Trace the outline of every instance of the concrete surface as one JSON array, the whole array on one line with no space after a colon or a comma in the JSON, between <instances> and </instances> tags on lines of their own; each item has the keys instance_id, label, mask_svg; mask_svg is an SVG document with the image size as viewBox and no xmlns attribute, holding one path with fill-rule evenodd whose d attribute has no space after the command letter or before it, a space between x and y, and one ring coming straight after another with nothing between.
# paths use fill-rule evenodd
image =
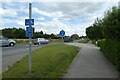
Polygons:
<instances>
[{"instance_id":1,"label":"concrete surface","mask_svg":"<svg viewBox=\"0 0 120 80\"><path fill-rule=\"evenodd\" d=\"M72 63L69 69L67 74L66 74L64 78L118 78L118 73L114 66L107 60L101 52L98 46L97 48L95 45L88 43L89 44L77 43L67 43L67 44L76 46L81 48L80 52L78 54L75 59Z\"/></svg>"}]
</instances>

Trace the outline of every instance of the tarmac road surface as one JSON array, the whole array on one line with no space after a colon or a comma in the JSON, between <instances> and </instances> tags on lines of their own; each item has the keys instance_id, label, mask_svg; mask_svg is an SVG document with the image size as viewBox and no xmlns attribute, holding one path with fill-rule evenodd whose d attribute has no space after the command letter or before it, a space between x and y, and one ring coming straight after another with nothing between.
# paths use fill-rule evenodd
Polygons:
<instances>
[{"instance_id":1,"label":"tarmac road surface","mask_svg":"<svg viewBox=\"0 0 120 80\"><path fill-rule=\"evenodd\" d=\"M68 71L65 76L65 78L118 78L118 72L115 68L104 56L100 50L99 47L94 46L96 45L90 44L74 43L67 43L67 44L76 46L81 48L80 52L78 54L72 63Z\"/></svg>"}]
</instances>

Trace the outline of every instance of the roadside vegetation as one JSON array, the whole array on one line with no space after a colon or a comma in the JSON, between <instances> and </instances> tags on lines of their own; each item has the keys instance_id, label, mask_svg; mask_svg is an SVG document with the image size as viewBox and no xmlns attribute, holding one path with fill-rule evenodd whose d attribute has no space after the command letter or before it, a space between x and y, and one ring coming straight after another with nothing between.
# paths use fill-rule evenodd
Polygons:
<instances>
[{"instance_id":1,"label":"roadside vegetation","mask_svg":"<svg viewBox=\"0 0 120 80\"><path fill-rule=\"evenodd\" d=\"M87 43L89 40L89 38L84 38L80 39L79 43Z\"/></svg>"},{"instance_id":2,"label":"roadside vegetation","mask_svg":"<svg viewBox=\"0 0 120 80\"><path fill-rule=\"evenodd\" d=\"M13 39L17 42L15 43L19 45L25 44L29 44L29 39ZM32 42L34 42L34 39L32 39Z\"/></svg>"},{"instance_id":3,"label":"roadside vegetation","mask_svg":"<svg viewBox=\"0 0 120 80\"><path fill-rule=\"evenodd\" d=\"M62 38L58 39L47 39L51 42L62 42Z\"/></svg>"},{"instance_id":4,"label":"roadside vegetation","mask_svg":"<svg viewBox=\"0 0 120 80\"><path fill-rule=\"evenodd\" d=\"M21 28L16 28L12 27L14 28L5 28L1 30L0 31L2 31L2 35L9 38L16 39L28 39L28 37L26 37L26 33L25 29ZM50 38L55 39L59 39L60 37L59 36L52 33L53 34L47 34L42 32L44 31L34 32L34 28L33 30L33 39L36 38L44 38L49 39Z\"/></svg>"},{"instance_id":5,"label":"roadside vegetation","mask_svg":"<svg viewBox=\"0 0 120 80\"><path fill-rule=\"evenodd\" d=\"M29 39L13 39L17 42L15 43L19 45L25 44L29 44ZM61 42L63 40L61 39L54 39L48 38L50 39L46 39L49 40L50 44L52 42ZM34 43L35 39L32 39L32 43Z\"/></svg>"},{"instance_id":6,"label":"roadside vegetation","mask_svg":"<svg viewBox=\"0 0 120 80\"><path fill-rule=\"evenodd\" d=\"M120 7L116 6L113 7L107 11L105 13L104 17L102 19L98 19L98 17L95 21L94 24L90 26L87 28L86 29L86 33L88 37L92 40L93 40L93 44L94 43L97 41L98 44L96 45L100 46L100 48L104 55L114 64L116 68L120 71Z\"/></svg>"},{"instance_id":7,"label":"roadside vegetation","mask_svg":"<svg viewBox=\"0 0 120 80\"><path fill-rule=\"evenodd\" d=\"M80 35L74 34L70 36L72 37L71 38L74 40L79 40L80 39L79 36Z\"/></svg>"},{"instance_id":8,"label":"roadside vegetation","mask_svg":"<svg viewBox=\"0 0 120 80\"><path fill-rule=\"evenodd\" d=\"M32 75L29 75L28 72L28 56L24 57L21 61L19 61L12 67L6 71L4 72L2 77L5 78L59 78L63 77L71 63L77 54L79 50L80 49L74 46L62 44L55 44L53 45L45 46L45 47L38 49L32 52Z\"/></svg>"},{"instance_id":9,"label":"roadside vegetation","mask_svg":"<svg viewBox=\"0 0 120 80\"><path fill-rule=\"evenodd\" d=\"M120 56L119 58L120 54L120 42L113 40L115 41L111 40L101 39L103 40L99 40L98 42L98 46L100 46L100 48L103 53L107 58L107 59L113 63L118 70L120 70L120 61L117 60L120 60Z\"/></svg>"}]
</instances>

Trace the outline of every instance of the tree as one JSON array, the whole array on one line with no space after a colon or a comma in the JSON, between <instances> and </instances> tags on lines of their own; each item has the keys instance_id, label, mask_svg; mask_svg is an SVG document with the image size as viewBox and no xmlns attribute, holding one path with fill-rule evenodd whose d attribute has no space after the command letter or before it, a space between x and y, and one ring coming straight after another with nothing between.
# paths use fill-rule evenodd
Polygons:
<instances>
[{"instance_id":1,"label":"tree","mask_svg":"<svg viewBox=\"0 0 120 80\"><path fill-rule=\"evenodd\" d=\"M120 14L119 16L120 12L120 7L112 7L112 9L107 11L105 14L104 19L103 17L103 22L104 26L103 24L104 34L105 38L109 39L120 40L120 25L119 27L120 23Z\"/></svg>"},{"instance_id":2,"label":"tree","mask_svg":"<svg viewBox=\"0 0 120 80\"><path fill-rule=\"evenodd\" d=\"M115 40L120 40L120 25L119 27L120 23L120 14L119 16L120 12L120 7L112 7L112 9L111 9L106 12L105 13L104 17L100 20L98 19L95 21L93 25L87 28L86 29L86 33L89 38L94 39L99 39L103 38Z\"/></svg>"},{"instance_id":3,"label":"tree","mask_svg":"<svg viewBox=\"0 0 120 80\"><path fill-rule=\"evenodd\" d=\"M4 28L6 29L2 29L2 35L9 38L25 38L26 37L26 33L25 35L26 31L24 29L20 28L19 29L15 28Z\"/></svg>"},{"instance_id":4,"label":"tree","mask_svg":"<svg viewBox=\"0 0 120 80\"><path fill-rule=\"evenodd\" d=\"M71 35L71 38L74 40L78 40L79 38L80 37L76 34L72 34L74 35Z\"/></svg>"},{"instance_id":5,"label":"tree","mask_svg":"<svg viewBox=\"0 0 120 80\"><path fill-rule=\"evenodd\" d=\"M43 31L40 31L40 34L43 34Z\"/></svg>"},{"instance_id":6,"label":"tree","mask_svg":"<svg viewBox=\"0 0 120 80\"><path fill-rule=\"evenodd\" d=\"M102 20L100 20L97 18L93 24L93 25L87 28L86 27L86 32L87 36L91 39L95 39L96 40L104 38L103 37L102 23Z\"/></svg>"}]
</instances>

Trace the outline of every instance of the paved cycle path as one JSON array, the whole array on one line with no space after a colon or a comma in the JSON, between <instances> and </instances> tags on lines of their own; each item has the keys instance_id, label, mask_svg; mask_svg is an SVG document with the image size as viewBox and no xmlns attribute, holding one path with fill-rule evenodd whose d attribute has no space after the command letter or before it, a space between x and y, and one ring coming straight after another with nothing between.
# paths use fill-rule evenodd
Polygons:
<instances>
[{"instance_id":1,"label":"paved cycle path","mask_svg":"<svg viewBox=\"0 0 120 80\"><path fill-rule=\"evenodd\" d=\"M98 46L97 48L95 45L88 43L89 44L75 43L68 43L66 44L73 45L74 45L81 48L80 52L78 54L72 63L66 75L65 74L65 78L118 78L118 73L114 66L107 60L101 52Z\"/></svg>"}]
</instances>

